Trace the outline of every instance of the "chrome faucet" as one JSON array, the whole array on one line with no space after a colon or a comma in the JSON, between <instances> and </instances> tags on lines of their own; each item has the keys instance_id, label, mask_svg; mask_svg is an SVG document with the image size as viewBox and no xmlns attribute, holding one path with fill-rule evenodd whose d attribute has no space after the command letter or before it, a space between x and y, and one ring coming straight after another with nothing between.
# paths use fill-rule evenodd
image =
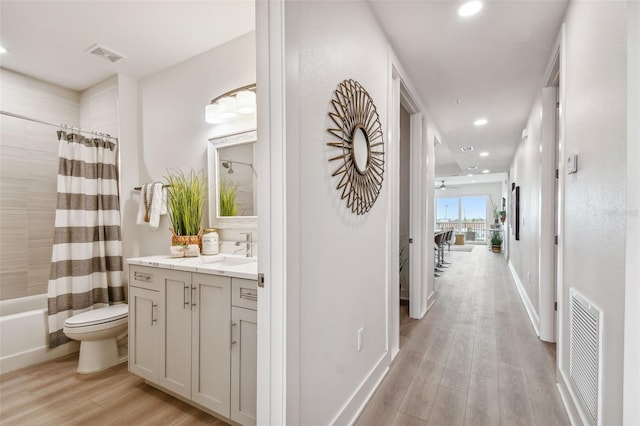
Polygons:
<instances>
[{"instance_id":1,"label":"chrome faucet","mask_svg":"<svg viewBox=\"0 0 640 426\"><path fill-rule=\"evenodd\" d=\"M246 257L253 257L252 248L253 236L251 232L246 232L248 233L241 233L241 234L246 236L245 242L246 244ZM241 241L236 241L234 246L239 246L243 242Z\"/></svg>"}]
</instances>

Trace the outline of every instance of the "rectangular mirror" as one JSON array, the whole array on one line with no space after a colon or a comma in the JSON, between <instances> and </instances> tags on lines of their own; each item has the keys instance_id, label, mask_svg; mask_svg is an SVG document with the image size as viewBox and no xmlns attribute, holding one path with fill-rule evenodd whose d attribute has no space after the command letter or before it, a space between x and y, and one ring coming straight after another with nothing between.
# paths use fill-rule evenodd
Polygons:
<instances>
[{"instance_id":1,"label":"rectangular mirror","mask_svg":"<svg viewBox=\"0 0 640 426\"><path fill-rule=\"evenodd\" d=\"M254 166L256 139L256 130L209 139L208 152L209 204L209 225L219 228L249 228L257 226L257 174Z\"/></svg>"}]
</instances>

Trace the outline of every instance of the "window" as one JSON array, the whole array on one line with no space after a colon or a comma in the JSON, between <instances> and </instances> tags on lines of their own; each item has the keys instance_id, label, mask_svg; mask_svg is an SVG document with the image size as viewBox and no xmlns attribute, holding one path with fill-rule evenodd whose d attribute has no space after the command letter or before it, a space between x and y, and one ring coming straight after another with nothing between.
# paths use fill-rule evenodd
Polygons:
<instances>
[{"instance_id":1,"label":"window","mask_svg":"<svg viewBox=\"0 0 640 426\"><path fill-rule=\"evenodd\" d=\"M465 241L484 241L486 233L487 223L487 197L483 195L481 196L441 197L436 198L436 229L453 229L457 232L465 233Z\"/></svg>"}]
</instances>

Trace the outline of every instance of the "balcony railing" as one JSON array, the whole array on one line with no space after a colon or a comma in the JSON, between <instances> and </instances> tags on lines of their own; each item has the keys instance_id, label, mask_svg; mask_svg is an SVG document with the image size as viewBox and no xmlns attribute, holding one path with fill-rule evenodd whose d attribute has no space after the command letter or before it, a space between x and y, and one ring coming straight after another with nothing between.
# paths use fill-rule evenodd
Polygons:
<instances>
[{"instance_id":1,"label":"balcony railing","mask_svg":"<svg viewBox=\"0 0 640 426\"><path fill-rule=\"evenodd\" d=\"M457 233L461 233L465 234L465 241L485 241L486 231L487 225L486 221L446 221L440 220L436 222L436 229L448 230L452 229Z\"/></svg>"}]
</instances>

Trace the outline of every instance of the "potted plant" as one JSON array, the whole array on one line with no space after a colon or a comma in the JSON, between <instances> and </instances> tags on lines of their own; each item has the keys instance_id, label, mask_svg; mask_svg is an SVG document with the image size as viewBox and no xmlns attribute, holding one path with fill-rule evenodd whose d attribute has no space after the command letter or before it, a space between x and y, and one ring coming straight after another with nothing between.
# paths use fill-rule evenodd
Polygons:
<instances>
[{"instance_id":1,"label":"potted plant","mask_svg":"<svg viewBox=\"0 0 640 426\"><path fill-rule=\"evenodd\" d=\"M501 246L503 241L503 237L501 233L502 232L493 232L490 239L491 243L492 252L496 253L500 253L501 251Z\"/></svg>"},{"instance_id":2,"label":"potted plant","mask_svg":"<svg viewBox=\"0 0 640 426\"><path fill-rule=\"evenodd\" d=\"M180 245L197 244L201 247L202 216L204 199L206 188L206 179L203 171L196 172L192 169L187 173L180 170L169 171L165 179L167 187L167 203L169 220L171 224L172 240L172 245Z\"/></svg>"},{"instance_id":3,"label":"potted plant","mask_svg":"<svg viewBox=\"0 0 640 426\"><path fill-rule=\"evenodd\" d=\"M504 223L506 219L506 211L503 210L499 212L500 216L500 219L502 223Z\"/></svg>"}]
</instances>

